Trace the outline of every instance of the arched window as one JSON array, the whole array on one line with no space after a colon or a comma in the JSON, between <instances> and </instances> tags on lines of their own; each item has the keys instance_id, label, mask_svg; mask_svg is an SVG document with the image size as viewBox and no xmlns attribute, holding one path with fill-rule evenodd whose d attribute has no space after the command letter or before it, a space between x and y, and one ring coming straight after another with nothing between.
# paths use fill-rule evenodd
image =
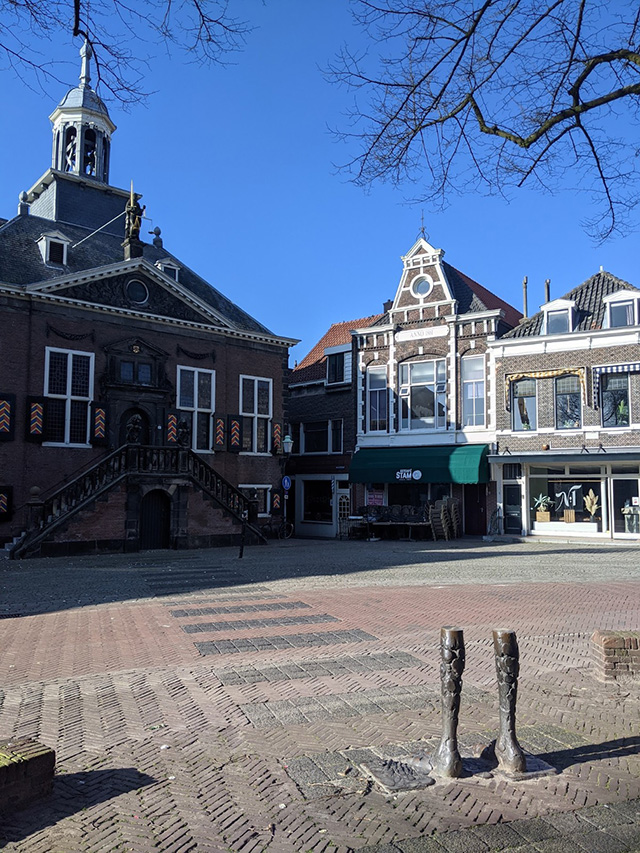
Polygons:
<instances>
[{"instance_id":1,"label":"arched window","mask_svg":"<svg viewBox=\"0 0 640 853\"><path fill-rule=\"evenodd\" d=\"M83 155L82 170L83 174L90 176L94 176L96 172L96 132L91 127L85 130L84 136Z\"/></svg>"},{"instance_id":2,"label":"arched window","mask_svg":"<svg viewBox=\"0 0 640 853\"><path fill-rule=\"evenodd\" d=\"M65 160L63 170L67 172L73 172L76 170L77 148L77 132L75 127L70 127L66 129L65 138L65 150L64 154Z\"/></svg>"}]
</instances>

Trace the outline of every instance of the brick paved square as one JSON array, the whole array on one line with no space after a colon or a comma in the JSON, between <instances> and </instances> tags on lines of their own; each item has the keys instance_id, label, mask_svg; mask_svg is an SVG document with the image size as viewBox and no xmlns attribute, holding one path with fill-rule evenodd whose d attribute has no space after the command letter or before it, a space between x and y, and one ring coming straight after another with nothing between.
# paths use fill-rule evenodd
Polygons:
<instances>
[{"instance_id":1,"label":"brick paved square","mask_svg":"<svg viewBox=\"0 0 640 853\"><path fill-rule=\"evenodd\" d=\"M595 631L638 630L640 611L637 544L620 545L456 542L287 542L246 550L240 567L235 548L199 552L0 562L0 712L2 737L33 737L57 750L58 768L53 798L0 824L0 845L10 853L174 850L288 853L444 853L485 853L499 849L522 853L631 853L640 849L640 692L635 682L605 684L593 678L590 636ZM359 764L376 757L412 755L433 750L440 738L439 629L448 623L463 626L467 651L459 730L459 744L470 751L496 737L499 711L490 630L505 624L516 630L521 652L517 726L522 745L557 767L558 776L516 783L502 776L441 780L427 789L388 797L360 772ZM215 624L215 634L182 628Z\"/></svg>"}]
</instances>

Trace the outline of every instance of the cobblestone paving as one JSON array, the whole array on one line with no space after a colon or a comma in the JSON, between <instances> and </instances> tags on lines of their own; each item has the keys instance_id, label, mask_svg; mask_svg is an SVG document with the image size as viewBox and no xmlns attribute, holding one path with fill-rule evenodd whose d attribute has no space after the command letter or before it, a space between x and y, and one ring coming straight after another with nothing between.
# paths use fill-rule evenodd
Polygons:
<instances>
[{"instance_id":1,"label":"cobblestone paving","mask_svg":"<svg viewBox=\"0 0 640 853\"><path fill-rule=\"evenodd\" d=\"M236 549L0 563L0 737L34 737L57 749L58 766L53 797L2 819L0 841L8 851L229 851L411 853L467 853L508 850L512 853L611 853L640 850L640 693L637 681L600 685L591 675L589 638L593 629L637 629L640 622L640 557L636 544L490 543L302 542L290 541L248 549L240 561ZM445 623L464 627L467 650L459 738L465 750L488 743L496 734L497 710L491 628L515 628L522 652L518 731L523 748L557 768L558 775L517 783L498 777L439 781L427 790L387 796L373 786L360 765L373 757L399 757L433 749L440 731L438 633Z\"/></svg>"}]
</instances>

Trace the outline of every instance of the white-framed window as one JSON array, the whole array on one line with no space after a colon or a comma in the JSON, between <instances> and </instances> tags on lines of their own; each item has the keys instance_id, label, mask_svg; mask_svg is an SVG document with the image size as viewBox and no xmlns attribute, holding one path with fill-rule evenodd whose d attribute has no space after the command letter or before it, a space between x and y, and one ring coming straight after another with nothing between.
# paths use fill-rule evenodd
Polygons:
<instances>
[{"instance_id":1,"label":"white-framed window","mask_svg":"<svg viewBox=\"0 0 640 853\"><path fill-rule=\"evenodd\" d=\"M577 375L563 375L555 378L555 395L556 429L580 429L582 424L582 410L580 380Z\"/></svg>"},{"instance_id":2,"label":"white-framed window","mask_svg":"<svg viewBox=\"0 0 640 853\"><path fill-rule=\"evenodd\" d=\"M345 353L332 353L327 356L327 383L332 384L343 383L345 380Z\"/></svg>"},{"instance_id":3,"label":"white-framed window","mask_svg":"<svg viewBox=\"0 0 640 853\"><path fill-rule=\"evenodd\" d=\"M526 377L512 383L512 407L513 429L515 431L537 430L537 393L536 378Z\"/></svg>"},{"instance_id":4,"label":"white-framed window","mask_svg":"<svg viewBox=\"0 0 640 853\"><path fill-rule=\"evenodd\" d=\"M462 407L462 426L484 426L485 422L485 363L484 356L466 356L461 359Z\"/></svg>"},{"instance_id":5,"label":"white-framed window","mask_svg":"<svg viewBox=\"0 0 640 853\"><path fill-rule=\"evenodd\" d=\"M570 332L570 313L568 309L561 309L563 310L549 311L547 314L547 334L560 334Z\"/></svg>"},{"instance_id":6,"label":"white-framed window","mask_svg":"<svg viewBox=\"0 0 640 853\"><path fill-rule=\"evenodd\" d=\"M387 402L388 394L387 390L386 365L368 367L366 372L367 394L367 431L372 432L386 432L388 427Z\"/></svg>"},{"instance_id":7,"label":"white-framed window","mask_svg":"<svg viewBox=\"0 0 640 853\"><path fill-rule=\"evenodd\" d=\"M602 417L602 426L606 428L627 427L630 422L629 387L629 374L626 372L606 374L600 378L600 401Z\"/></svg>"},{"instance_id":8,"label":"white-framed window","mask_svg":"<svg viewBox=\"0 0 640 853\"><path fill-rule=\"evenodd\" d=\"M623 290L617 291L603 298L606 307L606 311L603 324L604 328L622 328L639 324L639 301L640 295L633 291Z\"/></svg>"},{"instance_id":9,"label":"white-framed window","mask_svg":"<svg viewBox=\"0 0 640 853\"><path fill-rule=\"evenodd\" d=\"M575 301L562 298L549 302L542 306L544 317L544 326L543 333L549 335L572 333L574 327Z\"/></svg>"},{"instance_id":10,"label":"white-framed window","mask_svg":"<svg viewBox=\"0 0 640 853\"><path fill-rule=\"evenodd\" d=\"M446 359L439 359L401 364L399 370L400 416L400 430L431 429L447 429L446 388Z\"/></svg>"},{"instance_id":11,"label":"white-framed window","mask_svg":"<svg viewBox=\"0 0 640 853\"><path fill-rule=\"evenodd\" d=\"M204 369L178 366L177 373L177 405L180 420L185 421L190 437L190 445L193 450L203 452L210 451L212 447L212 432L213 420L212 416L215 409L215 371Z\"/></svg>"},{"instance_id":12,"label":"white-framed window","mask_svg":"<svg viewBox=\"0 0 640 853\"><path fill-rule=\"evenodd\" d=\"M47 443L84 446L89 445L89 410L94 388L94 353L47 347L45 353L45 370L44 393L47 398L46 437Z\"/></svg>"},{"instance_id":13,"label":"white-framed window","mask_svg":"<svg viewBox=\"0 0 640 853\"><path fill-rule=\"evenodd\" d=\"M179 281L179 273L180 267L173 262L167 259L168 260L160 260L156 262L156 266L162 271L169 277L176 281Z\"/></svg>"},{"instance_id":14,"label":"white-framed window","mask_svg":"<svg viewBox=\"0 0 640 853\"><path fill-rule=\"evenodd\" d=\"M320 421L301 423L302 452L307 454L322 453L342 453L343 419L331 419Z\"/></svg>"},{"instance_id":15,"label":"white-framed window","mask_svg":"<svg viewBox=\"0 0 640 853\"><path fill-rule=\"evenodd\" d=\"M60 232L51 232L42 235L38 240L38 244L43 260L47 265L58 266L65 266L67 263L68 248L71 241Z\"/></svg>"},{"instance_id":16,"label":"white-framed window","mask_svg":"<svg viewBox=\"0 0 640 853\"><path fill-rule=\"evenodd\" d=\"M243 451L253 453L268 453L270 445L270 427L272 415L272 380L269 378L240 375L240 413L243 418Z\"/></svg>"},{"instance_id":17,"label":"white-framed window","mask_svg":"<svg viewBox=\"0 0 640 853\"><path fill-rule=\"evenodd\" d=\"M250 500L257 500L258 504L258 515L263 517L268 516L271 512L271 494L272 486L267 484L239 484L238 488L244 496Z\"/></svg>"}]
</instances>

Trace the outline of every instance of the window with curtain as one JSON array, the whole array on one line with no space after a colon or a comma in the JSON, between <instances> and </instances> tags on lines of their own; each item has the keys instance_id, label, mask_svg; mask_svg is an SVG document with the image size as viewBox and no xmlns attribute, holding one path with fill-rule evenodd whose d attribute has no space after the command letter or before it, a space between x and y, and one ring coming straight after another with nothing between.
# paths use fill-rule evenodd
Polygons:
<instances>
[{"instance_id":1,"label":"window with curtain","mask_svg":"<svg viewBox=\"0 0 640 853\"><path fill-rule=\"evenodd\" d=\"M536 380L532 378L523 378L513 383L512 388L512 399L513 431L537 430L537 407Z\"/></svg>"}]
</instances>

